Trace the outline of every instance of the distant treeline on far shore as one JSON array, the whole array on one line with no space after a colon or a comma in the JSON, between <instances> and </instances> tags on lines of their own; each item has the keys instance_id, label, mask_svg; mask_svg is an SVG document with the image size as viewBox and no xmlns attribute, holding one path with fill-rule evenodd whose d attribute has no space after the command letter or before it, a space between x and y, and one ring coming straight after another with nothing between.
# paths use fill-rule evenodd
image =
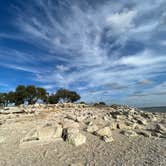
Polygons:
<instances>
[{"instance_id":1,"label":"distant treeline on far shore","mask_svg":"<svg viewBox=\"0 0 166 166\"><path fill-rule=\"evenodd\" d=\"M13 104L17 106L25 103L29 105L31 104L35 104L36 102L40 101L44 103L55 104L59 102L72 102L72 103L77 101L81 98L79 94L77 92L68 90L66 89L58 89L56 93L50 94L43 88L34 86L35 85L23 86L25 85L20 85L16 87L15 91L13 91L6 93L0 93L0 105L5 107L11 104Z\"/></svg>"}]
</instances>

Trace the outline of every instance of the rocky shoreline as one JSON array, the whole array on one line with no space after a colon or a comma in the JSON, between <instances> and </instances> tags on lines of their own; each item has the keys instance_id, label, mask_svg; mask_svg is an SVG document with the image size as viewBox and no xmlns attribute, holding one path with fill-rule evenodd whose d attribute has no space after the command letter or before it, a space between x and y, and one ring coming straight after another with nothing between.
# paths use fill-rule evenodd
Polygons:
<instances>
[{"instance_id":1,"label":"rocky shoreline","mask_svg":"<svg viewBox=\"0 0 166 166\"><path fill-rule=\"evenodd\" d=\"M83 104L74 104L68 103L64 104L47 105L39 104L27 106L13 107L0 110L0 148L2 149L0 153L0 165L65 165L85 165L89 166L94 165L141 165L166 165L166 113L151 113L127 106L119 106L115 107L103 106L91 106Z\"/></svg>"}]
</instances>

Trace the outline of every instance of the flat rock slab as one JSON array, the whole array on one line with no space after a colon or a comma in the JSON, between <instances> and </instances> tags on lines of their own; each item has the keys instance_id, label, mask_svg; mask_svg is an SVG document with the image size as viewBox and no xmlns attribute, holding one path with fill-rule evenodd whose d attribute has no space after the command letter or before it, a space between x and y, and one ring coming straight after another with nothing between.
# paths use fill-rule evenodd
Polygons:
<instances>
[{"instance_id":1,"label":"flat rock slab","mask_svg":"<svg viewBox=\"0 0 166 166\"><path fill-rule=\"evenodd\" d=\"M63 130L61 126L55 126L57 127L49 126L43 126L45 127L41 127L37 129L33 129L28 132L24 138L20 141L20 145L37 144L37 145L39 144L43 144L56 141L58 140L62 140L62 130Z\"/></svg>"}]
</instances>

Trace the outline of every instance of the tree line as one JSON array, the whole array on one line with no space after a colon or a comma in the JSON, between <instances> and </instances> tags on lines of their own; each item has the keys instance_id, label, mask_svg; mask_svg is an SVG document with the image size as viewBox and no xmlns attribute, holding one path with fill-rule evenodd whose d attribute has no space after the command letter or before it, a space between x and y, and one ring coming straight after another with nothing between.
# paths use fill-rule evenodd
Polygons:
<instances>
[{"instance_id":1,"label":"tree line","mask_svg":"<svg viewBox=\"0 0 166 166\"><path fill-rule=\"evenodd\" d=\"M59 89L56 93L50 94L43 88L41 87L37 87L33 85L23 86L25 85L20 85L16 87L15 91L13 91L6 93L0 93L0 105L7 106L10 104L14 104L17 106L23 104L27 104L29 105L37 103L38 101L42 101L43 103L50 104L55 104L59 102L75 102L81 98L79 94L77 92L68 90L66 89Z\"/></svg>"}]
</instances>

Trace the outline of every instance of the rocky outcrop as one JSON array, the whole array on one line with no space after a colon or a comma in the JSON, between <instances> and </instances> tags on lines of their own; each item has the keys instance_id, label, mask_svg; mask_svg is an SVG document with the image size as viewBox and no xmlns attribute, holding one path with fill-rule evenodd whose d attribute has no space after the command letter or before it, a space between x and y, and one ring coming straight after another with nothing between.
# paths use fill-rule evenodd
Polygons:
<instances>
[{"instance_id":1,"label":"rocky outcrop","mask_svg":"<svg viewBox=\"0 0 166 166\"><path fill-rule=\"evenodd\" d=\"M160 119L160 116L157 114L145 112L128 106L119 106L115 109L110 107L94 107L86 105L68 103L66 104L44 105L40 104L32 105L25 107L26 106L14 107L8 108L1 110L1 116L6 117L6 119L0 119L0 125L8 123L14 123L19 120L22 116L26 116L35 117L39 118L39 122L44 120L44 124L37 124L37 126L26 134L24 138L21 140L21 144L26 143L46 143L53 142L59 140L64 141L75 146L77 146L87 143L86 134L82 134L85 132L99 138L105 142L110 143L115 140L114 137L114 133L118 133L122 136L133 137L134 140L137 137L144 137L151 138L149 137L165 138L166 132L165 123L164 119Z\"/></svg>"}]
</instances>

